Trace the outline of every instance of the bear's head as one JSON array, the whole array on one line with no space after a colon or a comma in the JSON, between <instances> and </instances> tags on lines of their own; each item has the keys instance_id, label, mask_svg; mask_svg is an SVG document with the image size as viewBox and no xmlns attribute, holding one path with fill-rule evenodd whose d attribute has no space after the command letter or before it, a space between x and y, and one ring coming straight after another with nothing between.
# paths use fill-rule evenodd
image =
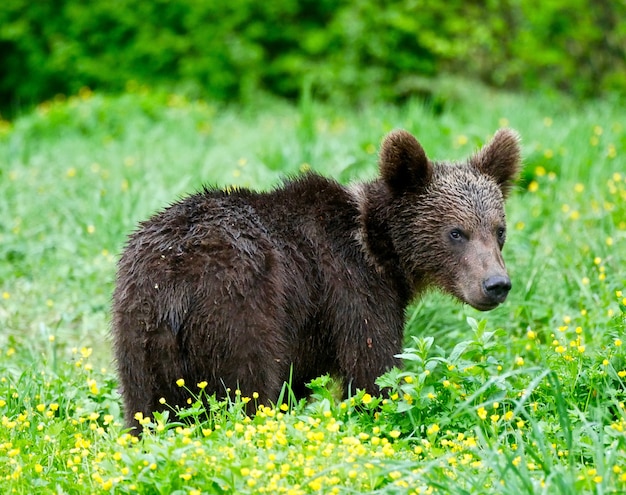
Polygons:
<instances>
[{"instance_id":1,"label":"bear's head","mask_svg":"<svg viewBox=\"0 0 626 495\"><path fill-rule=\"evenodd\" d=\"M479 310L490 310L505 300L512 286L501 253L506 237L504 202L520 169L521 155L518 134L512 130L502 129L478 152L462 163L431 162L418 142L410 133L401 130L390 133L384 140L380 155L380 171L390 199L387 222L392 243L403 272L416 293L426 286L436 286Z\"/></svg>"}]
</instances>

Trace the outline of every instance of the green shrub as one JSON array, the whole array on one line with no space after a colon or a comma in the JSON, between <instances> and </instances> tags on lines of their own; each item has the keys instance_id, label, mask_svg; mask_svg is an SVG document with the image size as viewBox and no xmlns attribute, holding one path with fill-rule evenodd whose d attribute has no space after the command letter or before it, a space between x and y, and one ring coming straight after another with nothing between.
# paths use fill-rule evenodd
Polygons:
<instances>
[{"instance_id":1,"label":"green shrub","mask_svg":"<svg viewBox=\"0 0 626 495\"><path fill-rule=\"evenodd\" d=\"M61 94L76 94L81 87L117 92L131 82L184 89L188 93L221 100L252 100L260 91L293 98L309 83L319 97L366 101L377 99L396 101L415 94L430 96L451 90L433 81L433 77L448 74L479 79L493 86L530 90L562 89L578 96L596 96L604 92L621 90L626 84L626 3L585 0L522 0L518 2L484 2L403 0L382 5L372 0L298 0L206 2L199 0L156 0L148 3L131 0L80 2L76 0L37 2L6 0L0 8L0 108L15 109Z\"/></svg>"}]
</instances>

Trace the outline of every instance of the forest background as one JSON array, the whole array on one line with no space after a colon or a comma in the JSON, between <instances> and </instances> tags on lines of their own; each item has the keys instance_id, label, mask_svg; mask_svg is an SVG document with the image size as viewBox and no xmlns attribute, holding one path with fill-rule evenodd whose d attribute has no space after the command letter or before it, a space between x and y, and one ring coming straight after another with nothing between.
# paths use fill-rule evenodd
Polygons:
<instances>
[{"instance_id":1,"label":"forest background","mask_svg":"<svg viewBox=\"0 0 626 495\"><path fill-rule=\"evenodd\" d=\"M8 116L18 109L63 94L75 94L83 87L111 92L122 91L134 83L165 87L192 96L227 101L253 101L262 92L295 99L303 87L311 85L317 98L361 103L379 99L396 103L416 95L444 101L460 89L455 81L441 80L449 75L481 81L493 87L527 91L566 92L577 97L595 97L626 88L626 2L605 0L510 0L481 2L460 0L441 2L406 0L382 3L371 0L279 0L268 2L237 0L222 2L195 0L159 0L139 3L133 0L99 1L59 0L40 2L5 0L0 7L0 106Z\"/></svg>"}]
</instances>

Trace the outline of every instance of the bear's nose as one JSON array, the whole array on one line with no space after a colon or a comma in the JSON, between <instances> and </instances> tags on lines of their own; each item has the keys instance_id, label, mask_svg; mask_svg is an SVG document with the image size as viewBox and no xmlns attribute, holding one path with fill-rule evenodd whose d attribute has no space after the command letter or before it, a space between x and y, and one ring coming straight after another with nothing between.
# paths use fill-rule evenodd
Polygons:
<instances>
[{"instance_id":1,"label":"bear's nose","mask_svg":"<svg viewBox=\"0 0 626 495\"><path fill-rule=\"evenodd\" d=\"M501 303L505 300L511 288L511 282L508 276L497 275L487 278L483 283L483 288L486 295L495 302Z\"/></svg>"}]
</instances>

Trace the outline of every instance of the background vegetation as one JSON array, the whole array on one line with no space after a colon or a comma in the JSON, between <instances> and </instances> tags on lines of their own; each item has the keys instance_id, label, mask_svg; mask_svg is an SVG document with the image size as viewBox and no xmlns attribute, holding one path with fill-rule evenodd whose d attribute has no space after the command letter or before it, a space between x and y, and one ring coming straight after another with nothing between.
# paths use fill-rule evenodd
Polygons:
<instances>
[{"instance_id":1,"label":"background vegetation","mask_svg":"<svg viewBox=\"0 0 626 495\"><path fill-rule=\"evenodd\" d=\"M361 101L384 100L399 101L417 93L446 98L458 82L433 82L431 78L450 74L477 79L495 87L547 91L557 88L580 96L597 96L626 87L626 3L606 0L533 0L470 2L462 0L439 2L408 0L381 3L371 0L298 0L206 2L201 0L95 1L57 0L53 2L5 0L0 7L0 107L6 112L62 94L76 94L81 87L110 91L122 91L130 81L153 86L163 85L216 100L253 100L260 91L294 98L305 84L312 84L318 97Z\"/></svg>"}]
</instances>

